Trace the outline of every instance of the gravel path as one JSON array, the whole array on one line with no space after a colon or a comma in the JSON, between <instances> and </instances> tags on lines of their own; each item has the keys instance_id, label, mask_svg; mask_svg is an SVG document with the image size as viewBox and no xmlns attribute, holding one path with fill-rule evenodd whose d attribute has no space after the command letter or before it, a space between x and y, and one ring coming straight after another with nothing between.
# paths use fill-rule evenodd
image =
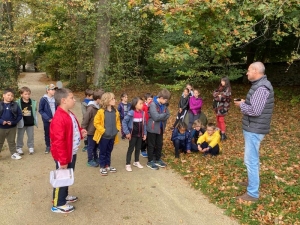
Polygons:
<instances>
[{"instance_id":1,"label":"gravel path","mask_svg":"<svg viewBox=\"0 0 300 225\"><path fill-rule=\"evenodd\" d=\"M114 149L112 159L112 165L118 169L117 173L102 178L99 172L99 168L91 168L86 166L86 153L78 152L75 177L75 183L70 189L70 194L78 196L79 200L73 204L77 209L71 214L56 214L51 212L52 189L49 183L49 171L56 167L50 154L44 155L45 146L43 135L43 124L39 116L39 127L35 129L35 155L29 155L26 145L23 150L25 154L21 160L12 160L7 148L1 152L0 163L0 224L10 225L37 224L101 224L123 225L128 224L140 225L147 224L174 224L197 225L201 224L212 225L239 224L235 221L224 215L222 210L210 203L205 196L189 187L188 183L178 174L168 168L155 171L148 168L140 169L133 167L133 172L125 172L125 156L128 145L128 141L121 141ZM41 73L26 73L25 77L21 78L19 85L31 87L33 99L39 100L45 92L45 84L40 82ZM79 98L73 111L78 117L80 122L82 118ZM141 165L145 165L147 161L145 158L140 158Z\"/></svg>"}]
</instances>

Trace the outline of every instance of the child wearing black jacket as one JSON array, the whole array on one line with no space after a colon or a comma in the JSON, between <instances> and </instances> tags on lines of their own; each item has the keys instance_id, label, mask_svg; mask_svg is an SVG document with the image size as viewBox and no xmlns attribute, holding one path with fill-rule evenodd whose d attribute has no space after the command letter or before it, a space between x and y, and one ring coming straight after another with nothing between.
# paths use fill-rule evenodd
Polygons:
<instances>
[{"instance_id":1,"label":"child wearing black jacket","mask_svg":"<svg viewBox=\"0 0 300 225\"><path fill-rule=\"evenodd\" d=\"M189 89L185 88L183 92L183 94L180 99L178 105L178 112L175 123L174 124L172 128L173 129L175 128L180 120L183 121L188 109L189 101Z\"/></svg>"}]
</instances>

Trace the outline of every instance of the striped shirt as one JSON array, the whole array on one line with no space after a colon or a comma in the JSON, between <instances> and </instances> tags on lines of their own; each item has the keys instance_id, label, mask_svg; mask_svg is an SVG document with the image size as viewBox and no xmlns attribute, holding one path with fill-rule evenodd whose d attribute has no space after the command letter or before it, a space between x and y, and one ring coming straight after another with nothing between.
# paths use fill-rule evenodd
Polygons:
<instances>
[{"instance_id":1,"label":"striped shirt","mask_svg":"<svg viewBox=\"0 0 300 225\"><path fill-rule=\"evenodd\" d=\"M259 87L253 94L250 99L250 105L249 105L244 102L243 101L240 105L241 111L244 115L253 116L260 116L264 108L270 92L266 87L262 86L263 87Z\"/></svg>"}]
</instances>

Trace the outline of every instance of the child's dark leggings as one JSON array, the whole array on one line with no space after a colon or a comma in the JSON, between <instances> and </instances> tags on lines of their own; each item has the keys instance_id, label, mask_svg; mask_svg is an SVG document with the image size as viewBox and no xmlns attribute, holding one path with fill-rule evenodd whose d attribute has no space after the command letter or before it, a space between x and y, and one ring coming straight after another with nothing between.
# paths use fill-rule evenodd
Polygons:
<instances>
[{"instance_id":1,"label":"child's dark leggings","mask_svg":"<svg viewBox=\"0 0 300 225\"><path fill-rule=\"evenodd\" d=\"M218 155L219 153L219 145L218 144L213 148L208 150L210 151L206 152L207 153L213 155ZM202 150L203 148L207 148L209 146L207 142L203 142L201 145Z\"/></svg>"},{"instance_id":2,"label":"child's dark leggings","mask_svg":"<svg viewBox=\"0 0 300 225\"><path fill-rule=\"evenodd\" d=\"M175 146L175 158L179 158L179 150L181 149L185 152L187 151L185 142L186 141L182 140L175 139L173 142L174 148Z\"/></svg>"},{"instance_id":3,"label":"child's dark leggings","mask_svg":"<svg viewBox=\"0 0 300 225\"><path fill-rule=\"evenodd\" d=\"M56 188L53 189L53 206L57 207L58 206L62 206L66 204L66 198L68 195L68 186L64 187ZM73 155L72 162L69 163L67 168L73 168L74 171L75 167L75 166L77 155ZM56 165L56 169L60 168L59 167L59 165L57 161L55 161Z\"/></svg>"}]
</instances>

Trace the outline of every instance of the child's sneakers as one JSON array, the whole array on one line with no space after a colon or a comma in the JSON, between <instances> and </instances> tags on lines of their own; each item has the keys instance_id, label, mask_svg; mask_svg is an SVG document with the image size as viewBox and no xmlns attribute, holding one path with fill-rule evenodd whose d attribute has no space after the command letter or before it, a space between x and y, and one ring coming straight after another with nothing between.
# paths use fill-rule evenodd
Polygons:
<instances>
[{"instance_id":1,"label":"child's sneakers","mask_svg":"<svg viewBox=\"0 0 300 225\"><path fill-rule=\"evenodd\" d=\"M34 152L34 148L29 148L29 153L31 156Z\"/></svg>"},{"instance_id":2,"label":"child's sneakers","mask_svg":"<svg viewBox=\"0 0 300 225\"><path fill-rule=\"evenodd\" d=\"M50 151L50 147L46 147L45 154L48 154Z\"/></svg>"},{"instance_id":3,"label":"child's sneakers","mask_svg":"<svg viewBox=\"0 0 300 225\"><path fill-rule=\"evenodd\" d=\"M106 166L106 168L105 168L107 171L108 172L114 173L117 172L116 168L112 167Z\"/></svg>"},{"instance_id":4,"label":"child's sneakers","mask_svg":"<svg viewBox=\"0 0 300 225\"><path fill-rule=\"evenodd\" d=\"M22 148L17 148L17 150L16 150L19 155L24 155L23 150L22 152Z\"/></svg>"},{"instance_id":5,"label":"child's sneakers","mask_svg":"<svg viewBox=\"0 0 300 225\"><path fill-rule=\"evenodd\" d=\"M11 155L11 158L17 160L21 159L22 157L17 153L13 153L15 154Z\"/></svg>"},{"instance_id":6,"label":"child's sneakers","mask_svg":"<svg viewBox=\"0 0 300 225\"><path fill-rule=\"evenodd\" d=\"M62 206L58 206L54 207L54 205L51 209L52 212L59 213L69 213L74 211L75 207L67 204L66 204Z\"/></svg>"},{"instance_id":7,"label":"child's sneakers","mask_svg":"<svg viewBox=\"0 0 300 225\"><path fill-rule=\"evenodd\" d=\"M107 168L100 168L100 174L103 176L107 176L108 174L107 170L105 169Z\"/></svg>"},{"instance_id":8,"label":"child's sneakers","mask_svg":"<svg viewBox=\"0 0 300 225\"><path fill-rule=\"evenodd\" d=\"M156 161L155 160L155 165L156 165L162 168L166 167L166 165L161 159Z\"/></svg>"},{"instance_id":9,"label":"child's sneakers","mask_svg":"<svg viewBox=\"0 0 300 225\"><path fill-rule=\"evenodd\" d=\"M131 165L126 165L125 167L126 171L131 172L132 172L132 170Z\"/></svg>"},{"instance_id":10,"label":"child's sneakers","mask_svg":"<svg viewBox=\"0 0 300 225\"><path fill-rule=\"evenodd\" d=\"M155 161L151 161L147 163L147 167L154 170L158 170L160 168L153 162Z\"/></svg>"},{"instance_id":11,"label":"child's sneakers","mask_svg":"<svg viewBox=\"0 0 300 225\"><path fill-rule=\"evenodd\" d=\"M145 158L149 157L148 156L147 152L145 151L141 151L141 156Z\"/></svg>"},{"instance_id":12,"label":"child's sneakers","mask_svg":"<svg viewBox=\"0 0 300 225\"><path fill-rule=\"evenodd\" d=\"M76 202L78 199L78 197L70 195L69 194L66 198L67 203L69 203Z\"/></svg>"},{"instance_id":13,"label":"child's sneakers","mask_svg":"<svg viewBox=\"0 0 300 225\"><path fill-rule=\"evenodd\" d=\"M92 167L98 167L99 165L96 161L92 160L87 162L87 166Z\"/></svg>"},{"instance_id":14,"label":"child's sneakers","mask_svg":"<svg viewBox=\"0 0 300 225\"><path fill-rule=\"evenodd\" d=\"M134 161L133 166L140 168L140 169L144 167L138 162L135 162Z\"/></svg>"},{"instance_id":15,"label":"child's sneakers","mask_svg":"<svg viewBox=\"0 0 300 225\"><path fill-rule=\"evenodd\" d=\"M87 150L87 146L84 146L82 150L82 152L86 152Z\"/></svg>"}]
</instances>

